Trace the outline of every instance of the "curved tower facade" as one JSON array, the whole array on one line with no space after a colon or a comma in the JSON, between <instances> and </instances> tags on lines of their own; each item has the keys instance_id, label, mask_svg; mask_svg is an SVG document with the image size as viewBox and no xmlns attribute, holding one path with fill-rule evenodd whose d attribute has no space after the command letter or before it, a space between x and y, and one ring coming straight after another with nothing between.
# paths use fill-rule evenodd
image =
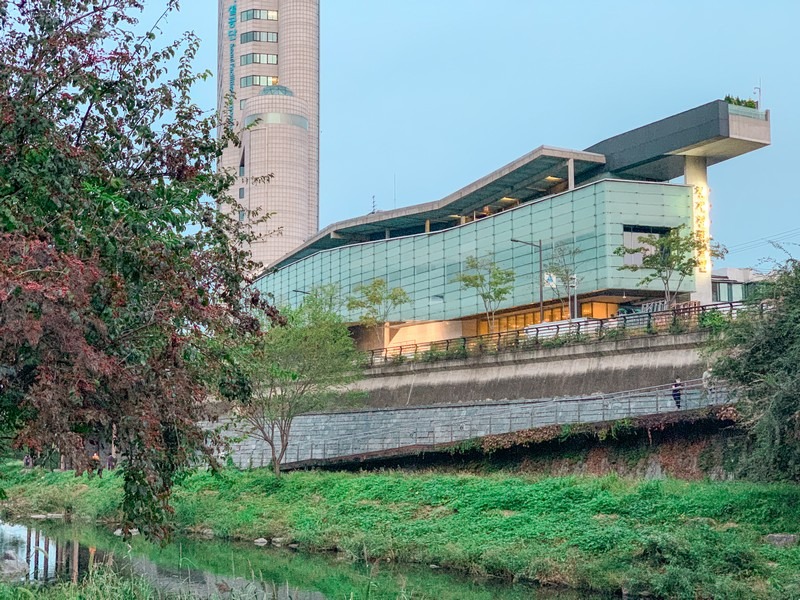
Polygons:
<instances>
[{"instance_id":1,"label":"curved tower facade","mask_svg":"<svg viewBox=\"0 0 800 600\"><path fill-rule=\"evenodd\" d=\"M255 230L264 237L252 245L253 258L267 265L298 247L317 232L319 216L319 0L219 0L218 107L221 114L241 128L241 146L226 149L220 162L220 168L236 172L238 179L230 194L248 209L260 209L260 215L271 214L271 218ZM237 218L246 219L246 213L242 211Z\"/></svg>"}]
</instances>

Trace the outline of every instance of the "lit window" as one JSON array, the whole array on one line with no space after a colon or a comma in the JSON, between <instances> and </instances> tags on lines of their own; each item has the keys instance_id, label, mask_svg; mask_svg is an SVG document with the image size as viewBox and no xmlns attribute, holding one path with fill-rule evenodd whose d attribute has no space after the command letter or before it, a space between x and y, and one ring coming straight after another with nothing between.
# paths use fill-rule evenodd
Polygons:
<instances>
[{"instance_id":1,"label":"lit window","mask_svg":"<svg viewBox=\"0 0 800 600\"><path fill-rule=\"evenodd\" d=\"M278 11L272 10L250 9L252 10L246 10L241 13L241 21L243 22L251 20L265 20L278 21Z\"/></svg>"},{"instance_id":2,"label":"lit window","mask_svg":"<svg viewBox=\"0 0 800 600\"><path fill-rule=\"evenodd\" d=\"M278 84L278 77L271 76L252 75L254 76L248 76L241 78L240 85L242 88L254 86L270 86Z\"/></svg>"},{"instance_id":3,"label":"lit window","mask_svg":"<svg viewBox=\"0 0 800 600\"><path fill-rule=\"evenodd\" d=\"M244 199L245 197L245 189L243 188L239 188L238 195L239 199Z\"/></svg>"},{"instance_id":4,"label":"lit window","mask_svg":"<svg viewBox=\"0 0 800 600\"><path fill-rule=\"evenodd\" d=\"M257 42L268 42L277 43L278 39L278 34L276 32L253 31L241 34L240 39L240 43Z\"/></svg>"},{"instance_id":5,"label":"lit window","mask_svg":"<svg viewBox=\"0 0 800 600\"><path fill-rule=\"evenodd\" d=\"M251 64L277 64L278 60L278 56L275 54L251 53L249 54L241 55L241 65L243 66Z\"/></svg>"}]
</instances>

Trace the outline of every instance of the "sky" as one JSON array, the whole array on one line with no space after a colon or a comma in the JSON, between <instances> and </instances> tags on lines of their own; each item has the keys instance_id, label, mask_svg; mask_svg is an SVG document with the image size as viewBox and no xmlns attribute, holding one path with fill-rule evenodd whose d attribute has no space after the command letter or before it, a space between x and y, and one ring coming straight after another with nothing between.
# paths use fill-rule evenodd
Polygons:
<instances>
[{"instance_id":1,"label":"sky","mask_svg":"<svg viewBox=\"0 0 800 600\"><path fill-rule=\"evenodd\" d=\"M321 121L320 226L371 212L374 203L379 211L440 199L541 145L581 150L609 137L728 95L757 98L754 87L762 87L762 107L771 110L772 146L708 168L712 207L712 236L731 251L717 266L758 267L766 256L782 256L767 241L780 238L797 257L800 252L800 218L800 182L794 182L800 147L800 111L794 105L800 96L799 40L800 2L793 0L740 1L682 0L578 0L551 2L536 0L321 0ZM203 41L196 68L216 71L217 0L183 0L181 12L171 15L161 29L166 40L192 29ZM213 110L216 100L213 80L195 91L196 103ZM166 0L146 0L145 23L163 10Z\"/></svg>"}]
</instances>

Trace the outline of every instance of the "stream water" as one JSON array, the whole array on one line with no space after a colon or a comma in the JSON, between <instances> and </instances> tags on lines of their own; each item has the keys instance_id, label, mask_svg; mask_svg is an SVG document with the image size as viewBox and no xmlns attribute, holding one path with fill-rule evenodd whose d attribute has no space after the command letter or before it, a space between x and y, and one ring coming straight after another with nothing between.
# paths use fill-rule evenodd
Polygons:
<instances>
[{"instance_id":1,"label":"stream water","mask_svg":"<svg viewBox=\"0 0 800 600\"><path fill-rule=\"evenodd\" d=\"M367 565L336 555L313 555L215 540L182 539L162 548L136 538L129 544L104 530L85 527L49 526L41 529L0 522L0 556L6 579L42 584L60 581L78 581L99 564L109 566L125 576L145 576L162 593L191 593L200 598L228 598L232 596L269 600L337 600L346 599L394 600L398 598L450 600L573 600L598 597L466 577L430 567L412 567L389 564Z\"/></svg>"}]
</instances>

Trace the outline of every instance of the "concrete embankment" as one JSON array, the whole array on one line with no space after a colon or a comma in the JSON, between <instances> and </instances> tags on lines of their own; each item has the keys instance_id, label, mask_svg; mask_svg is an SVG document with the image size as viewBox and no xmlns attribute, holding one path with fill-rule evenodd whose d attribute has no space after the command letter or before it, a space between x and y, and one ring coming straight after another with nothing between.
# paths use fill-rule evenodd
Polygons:
<instances>
[{"instance_id":1,"label":"concrete embankment","mask_svg":"<svg viewBox=\"0 0 800 600\"><path fill-rule=\"evenodd\" d=\"M368 407L391 407L491 400L576 396L644 388L668 383L679 377L684 380L699 378L707 366L701 351L708 334L697 332L678 335L652 335L610 342L602 342L541 349L525 352L508 352L430 363L413 361L398 365L387 365L369 369L364 379L353 387L366 393Z\"/></svg>"}]
</instances>

